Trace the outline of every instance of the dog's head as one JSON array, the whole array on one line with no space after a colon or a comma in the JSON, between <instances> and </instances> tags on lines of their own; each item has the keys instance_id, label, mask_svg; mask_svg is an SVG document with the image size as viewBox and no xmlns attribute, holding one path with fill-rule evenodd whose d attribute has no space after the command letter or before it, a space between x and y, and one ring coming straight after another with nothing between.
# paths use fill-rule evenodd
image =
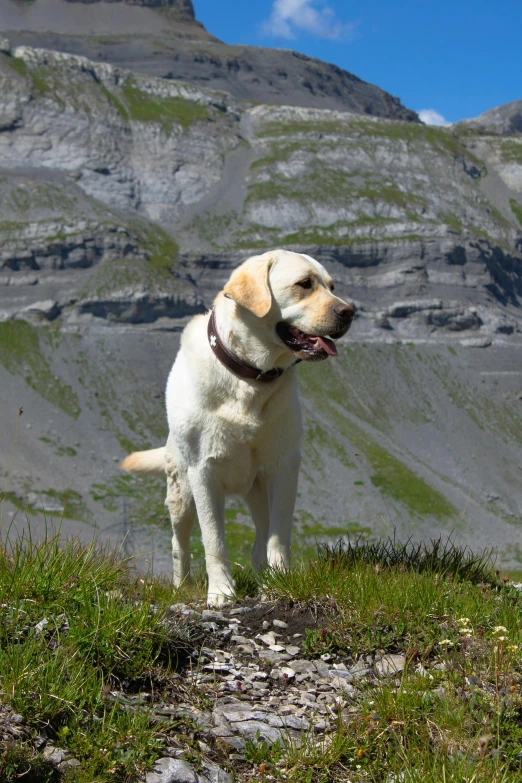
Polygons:
<instances>
[{"instance_id":1,"label":"dog's head","mask_svg":"<svg viewBox=\"0 0 522 783\"><path fill-rule=\"evenodd\" d=\"M322 360L337 353L334 341L344 335L350 326L354 316L354 308L334 295L332 278L321 264L309 256L282 250L276 250L249 259L237 268L224 288L224 295L260 320L255 325L261 329L269 339L282 344L300 359L311 361Z\"/></svg>"}]
</instances>

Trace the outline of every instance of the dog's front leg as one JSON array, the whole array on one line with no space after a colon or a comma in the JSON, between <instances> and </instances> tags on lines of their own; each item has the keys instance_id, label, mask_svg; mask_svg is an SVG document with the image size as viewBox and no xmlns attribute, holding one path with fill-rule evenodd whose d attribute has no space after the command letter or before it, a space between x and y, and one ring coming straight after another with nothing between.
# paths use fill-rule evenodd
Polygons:
<instances>
[{"instance_id":1,"label":"dog's front leg","mask_svg":"<svg viewBox=\"0 0 522 783\"><path fill-rule=\"evenodd\" d=\"M298 473L301 459L299 450L279 460L276 467L268 477L269 525L267 553L268 565L274 568L287 568L290 564L290 553L293 515L297 490Z\"/></svg>"},{"instance_id":2,"label":"dog's front leg","mask_svg":"<svg viewBox=\"0 0 522 783\"><path fill-rule=\"evenodd\" d=\"M221 606L234 597L235 587L233 578L231 573L230 562L225 540L225 498L223 489L215 480L210 469L205 467L196 466L188 469L188 477L195 502L205 551L206 568L208 576L208 592L207 601L209 606Z\"/></svg>"}]
</instances>

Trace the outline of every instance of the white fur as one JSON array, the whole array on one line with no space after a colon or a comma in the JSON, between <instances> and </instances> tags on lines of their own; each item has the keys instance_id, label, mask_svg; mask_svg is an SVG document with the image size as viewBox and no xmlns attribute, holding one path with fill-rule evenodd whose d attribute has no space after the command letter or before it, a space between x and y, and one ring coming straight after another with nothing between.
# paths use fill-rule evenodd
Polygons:
<instances>
[{"instance_id":1,"label":"white fur","mask_svg":"<svg viewBox=\"0 0 522 783\"><path fill-rule=\"evenodd\" d=\"M271 295L268 313L261 318L220 292L215 303L217 328L223 342L250 365L265 371L275 366L288 368L278 380L266 383L239 378L219 362L209 347L207 336L208 313L194 317L183 332L180 350L167 380L166 402L170 436L162 455L155 449L153 460L144 452L129 456L121 466L129 470L150 469L164 461L168 481L167 500L173 527L173 581L177 586L189 577L189 540L192 527L197 517L201 528L209 583L208 604L219 606L234 596L234 585L225 538L225 497L230 494L243 496L250 510L256 530L252 559L255 569L267 564L273 567L288 567L290 560L291 529L300 460L301 417L293 354L276 335L275 326L281 320L289 321L308 333L328 334L328 309L340 301L330 293L331 279L324 268L311 257L285 251L275 251L249 260L244 266L249 275L268 275ZM306 273L313 273L320 282L313 300L296 297L295 282Z\"/></svg>"}]
</instances>

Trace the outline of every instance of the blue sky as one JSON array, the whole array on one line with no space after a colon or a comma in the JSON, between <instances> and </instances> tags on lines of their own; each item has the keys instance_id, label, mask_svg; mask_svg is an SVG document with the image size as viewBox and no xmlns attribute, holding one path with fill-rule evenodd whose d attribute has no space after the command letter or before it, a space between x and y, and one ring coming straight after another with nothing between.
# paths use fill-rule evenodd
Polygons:
<instances>
[{"instance_id":1,"label":"blue sky","mask_svg":"<svg viewBox=\"0 0 522 783\"><path fill-rule=\"evenodd\" d=\"M495 106L522 98L522 0L476 0L472 2L460 0L431 2L407 0L397 4L384 0L253 0L194 0L197 17L211 33L227 42L294 49L335 64L399 97L409 109L434 111L450 122L477 115Z\"/></svg>"}]
</instances>

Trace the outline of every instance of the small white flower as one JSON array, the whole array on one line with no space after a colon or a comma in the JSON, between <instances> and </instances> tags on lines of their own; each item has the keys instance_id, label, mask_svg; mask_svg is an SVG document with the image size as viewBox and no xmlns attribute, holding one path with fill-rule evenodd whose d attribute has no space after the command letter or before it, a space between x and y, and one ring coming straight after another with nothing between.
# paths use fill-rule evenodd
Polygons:
<instances>
[{"instance_id":1,"label":"small white flower","mask_svg":"<svg viewBox=\"0 0 522 783\"><path fill-rule=\"evenodd\" d=\"M454 644L454 642L449 639L444 639L439 642L439 645L444 646L453 646Z\"/></svg>"},{"instance_id":2,"label":"small white flower","mask_svg":"<svg viewBox=\"0 0 522 783\"><path fill-rule=\"evenodd\" d=\"M499 625L500 626L496 626L493 630L493 634L506 633L507 633L507 628L503 626Z\"/></svg>"}]
</instances>

